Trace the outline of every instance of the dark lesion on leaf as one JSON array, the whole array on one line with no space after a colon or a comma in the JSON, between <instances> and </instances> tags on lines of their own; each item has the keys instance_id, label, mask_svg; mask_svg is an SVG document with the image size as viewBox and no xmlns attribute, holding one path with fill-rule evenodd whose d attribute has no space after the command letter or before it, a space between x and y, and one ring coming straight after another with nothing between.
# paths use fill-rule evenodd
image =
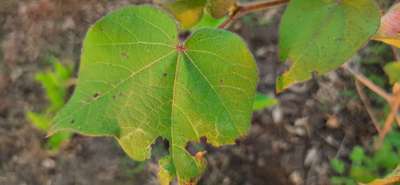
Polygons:
<instances>
[{"instance_id":1,"label":"dark lesion on leaf","mask_svg":"<svg viewBox=\"0 0 400 185\"><path fill-rule=\"evenodd\" d=\"M185 41L190 37L191 33L190 31L184 31L178 34L180 35L178 36L180 41L183 42Z\"/></svg>"},{"instance_id":2,"label":"dark lesion on leaf","mask_svg":"<svg viewBox=\"0 0 400 185\"><path fill-rule=\"evenodd\" d=\"M126 52L121 52L120 54L123 59L128 59L129 57L128 53Z\"/></svg>"},{"instance_id":3,"label":"dark lesion on leaf","mask_svg":"<svg viewBox=\"0 0 400 185\"><path fill-rule=\"evenodd\" d=\"M97 92L93 94L93 98L96 99L101 95L99 94L101 93Z\"/></svg>"},{"instance_id":4,"label":"dark lesion on leaf","mask_svg":"<svg viewBox=\"0 0 400 185\"><path fill-rule=\"evenodd\" d=\"M221 84L224 84L224 80L222 78L220 81Z\"/></svg>"},{"instance_id":5,"label":"dark lesion on leaf","mask_svg":"<svg viewBox=\"0 0 400 185\"><path fill-rule=\"evenodd\" d=\"M75 120L73 119L69 122L72 124L76 123L75 122Z\"/></svg>"},{"instance_id":6,"label":"dark lesion on leaf","mask_svg":"<svg viewBox=\"0 0 400 185\"><path fill-rule=\"evenodd\" d=\"M168 74L167 73L163 73L163 77L167 77Z\"/></svg>"}]
</instances>

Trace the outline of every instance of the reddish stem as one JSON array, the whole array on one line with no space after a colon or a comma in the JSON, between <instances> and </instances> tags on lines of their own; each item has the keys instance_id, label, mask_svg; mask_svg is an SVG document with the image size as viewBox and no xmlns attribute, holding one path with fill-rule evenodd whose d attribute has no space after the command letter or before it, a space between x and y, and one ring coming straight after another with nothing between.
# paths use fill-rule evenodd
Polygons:
<instances>
[{"instance_id":1,"label":"reddish stem","mask_svg":"<svg viewBox=\"0 0 400 185\"><path fill-rule=\"evenodd\" d=\"M273 1L259 2L251 3L240 5L239 4L240 10L240 12L238 13L244 14L253 13L251 12L259 11L270 8L271 7L279 5L288 3L290 1L288 0L275 0L277 1Z\"/></svg>"},{"instance_id":2,"label":"reddish stem","mask_svg":"<svg viewBox=\"0 0 400 185\"><path fill-rule=\"evenodd\" d=\"M223 22L219 27L219 28L224 29L228 27L230 23L231 23L240 17L241 17L250 13L267 9L271 7L279 5L288 3L290 1L288 0L274 0L276 1L271 1L259 2L242 4L238 4L234 10L233 10L228 19Z\"/></svg>"},{"instance_id":3,"label":"reddish stem","mask_svg":"<svg viewBox=\"0 0 400 185\"><path fill-rule=\"evenodd\" d=\"M355 78L365 86L367 87L374 92L383 98L388 102L391 102L393 98L392 99L392 95L388 93L384 90L375 84L367 78L360 73L356 72L348 66L346 64L342 66L344 67L343 68L350 72Z\"/></svg>"},{"instance_id":4,"label":"reddish stem","mask_svg":"<svg viewBox=\"0 0 400 185\"><path fill-rule=\"evenodd\" d=\"M360 81L356 80L355 81L356 89L359 95L361 100L365 107L374 126L378 133L382 132L381 131L380 125L378 120L375 115L373 110L372 109L371 104L368 97L365 93L364 91L364 87L362 85Z\"/></svg>"}]
</instances>

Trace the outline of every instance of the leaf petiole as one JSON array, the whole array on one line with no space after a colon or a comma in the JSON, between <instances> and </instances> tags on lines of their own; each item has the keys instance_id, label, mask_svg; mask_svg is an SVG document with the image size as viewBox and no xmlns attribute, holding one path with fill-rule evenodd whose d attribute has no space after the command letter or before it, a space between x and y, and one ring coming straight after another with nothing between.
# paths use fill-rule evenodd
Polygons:
<instances>
[{"instance_id":1,"label":"leaf petiole","mask_svg":"<svg viewBox=\"0 0 400 185\"><path fill-rule=\"evenodd\" d=\"M220 25L219 26L220 29L224 29L228 27L232 22L241 17L250 13L251 13L264 10L270 8L274 6L285 4L289 2L291 0L277 0L273 1L269 1L255 2L242 4L238 4L234 9L232 9L228 19L226 20Z\"/></svg>"}]
</instances>

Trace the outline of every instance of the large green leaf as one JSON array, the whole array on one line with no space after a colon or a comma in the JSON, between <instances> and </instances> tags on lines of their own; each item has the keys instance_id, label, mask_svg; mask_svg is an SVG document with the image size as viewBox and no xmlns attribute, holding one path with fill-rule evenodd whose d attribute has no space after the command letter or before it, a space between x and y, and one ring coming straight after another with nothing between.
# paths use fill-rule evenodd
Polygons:
<instances>
[{"instance_id":1,"label":"large green leaf","mask_svg":"<svg viewBox=\"0 0 400 185\"><path fill-rule=\"evenodd\" d=\"M385 64L384 70L388 76L390 80L391 83L400 83L400 62L393 62L386 65Z\"/></svg>"},{"instance_id":2,"label":"large green leaf","mask_svg":"<svg viewBox=\"0 0 400 185\"><path fill-rule=\"evenodd\" d=\"M344 63L361 47L366 43L371 36L375 34L379 26L380 20L380 14L378 8L373 0L292 0L289 4L282 21L280 28L280 45L281 59L292 64L291 68L278 79L277 84L278 90L282 90L295 83L307 80L311 78L313 72L323 74L337 68Z\"/></svg>"},{"instance_id":3,"label":"large green leaf","mask_svg":"<svg viewBox=\"0 0 400 185\"><path fill-rule=\"evenodd\" d=\"M192 181L201 174L204 167L201 159L192 157L185 148L189 141L199 142L200 137L206 137L208 142L216 146L233 143L236 138L244 135L249 127L257 79L257 73L254 59L244 43L238 36L228 31L213 29L200 29L184 42L179 41L177 27L175 21L161 10L148 6L125 7L108 15L96 23L89 31L84 42L78 82L73 97L56 117L53 132L67 129L94 136L114 136L128 155L137 160L149 159L152 142L161 137L168 140L170 144L170 154L162 160L162 179L172 179L175 175L182 184Z\"/></svg>"}]
</instances>

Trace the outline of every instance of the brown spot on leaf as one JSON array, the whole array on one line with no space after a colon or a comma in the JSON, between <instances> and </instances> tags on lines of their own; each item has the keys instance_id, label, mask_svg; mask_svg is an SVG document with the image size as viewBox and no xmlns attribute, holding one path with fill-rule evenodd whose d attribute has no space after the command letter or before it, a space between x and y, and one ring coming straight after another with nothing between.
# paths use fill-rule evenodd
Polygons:
<instances>
[{"instance_id":1,"label":"brown spot on leaf","mask_svg":"<svg viewBox=\"0 0 400 185\"><path fill-rule=\"evenodd\" d=\"M206 136L202 136L201 138L200 136L200 143L205 145L206 143L207 145L207 137Z\"/></svg>"},{"instance_id":2,"label":"brown spot on leaf","mask_svg":"<svg viewBox=\"0 0 400 185\"><path fill-rule=\"evenodd\" d=\"M121 52L121 57L124 59L128 59L129 57L129 56L127 52Z\"/></svg>"},{"instance_id":3,"label":"brown spot on leaf","mask_svg":"<svg viewBox=\"0 0 400 185\"><path fill-rule=\"evenodd\" d=\"M100 93L96 92L97 93L93 94L93 98L95 98L95 99L99 97L100 95Z\"/></svg>"}]
</instances>

